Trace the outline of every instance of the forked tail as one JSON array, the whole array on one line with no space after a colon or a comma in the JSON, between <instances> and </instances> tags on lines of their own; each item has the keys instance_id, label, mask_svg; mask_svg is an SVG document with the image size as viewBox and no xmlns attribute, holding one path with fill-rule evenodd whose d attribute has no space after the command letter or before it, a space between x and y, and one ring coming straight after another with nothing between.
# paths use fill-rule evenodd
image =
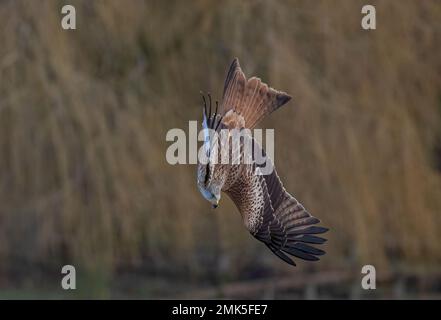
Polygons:
<instances>
[{"instance_id":1,"label":"forked tail","mask_svg":"<svg viewBox=\"0 0 441 320\"><path fill-rule=\"evenodd\" d=\"M292 98L287 93L275 90L264 83L257 77L253 77L247 80L240 67L238 59L235 57L231 65L225 81L221 110L224 115L232 110L244 119L244 127L251 129L255 127L264 117L288 102Z\"/></svg>"}]
</instances>

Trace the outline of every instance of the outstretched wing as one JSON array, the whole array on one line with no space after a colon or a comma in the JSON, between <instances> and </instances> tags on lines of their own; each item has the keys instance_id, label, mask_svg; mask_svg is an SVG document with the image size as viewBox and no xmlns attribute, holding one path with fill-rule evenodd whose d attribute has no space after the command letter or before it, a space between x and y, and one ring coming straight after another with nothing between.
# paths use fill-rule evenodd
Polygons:
<instances>
[{"instance_id":1,"label":"outstretched wing","mask_svg":"<svg viewBox=\"0 0 441 320\"><path fill-rule=\"evenodd\" d=\"M287 255L291 255L306 260L319 260L318 256L322 255L326 252L314 247L315 244L322 244L326 240L316 235L326 232L326 228L316 226L320 221L309 214L301 204L285 190L269 158L265 156L261 147L250 137L245 136L239 149L235 146L232 150L239 150L242 159L249 159L249 155L245 155L243 151L243 143L252 139L253 149L258 148L257 154L263 155L263 162L262 166L256 165L262 161L255 161L249 164L245 163L231 165L228 178L222 190L227 193L239 209L246 227L254 237L265 243L274 254L291 265L295 265L294 261ZM284 92L278 91L270 87L255 76L247 80L236 57L232 63L226 78L220 111L222 128L231 129L251 129L263 118L289 101L292 97ZM268 164L273 170L262 174L262 167L268 168ZM254 151L252 157L254 159Z\"/></svg>"},{"instance_id":2,"label":"outstretched wing","mask_svg":"<svg viewBox=\"0 0 441 320\"><path fill-rule=\"evenodd\" d=\"M270 174L259 174L260 168L256 163L251 164L241 164L236 171L238 175L234 183L225 191L237 206L242 216L245 225L253 236L267 245L270 250L280 258L291 265L296 264L288 255L311 261L319 260L318 256L325 254L323 250L317 249L313 245L323 244L326 240L316 235L326 232L327 228L315 226L321 221L314 217L292 196L285 190L274 168ZM270 159L266 157L266 164Z\"/></svg>"},{"instance_id":3,"label":"outstretched wing","mask_svg":"<svg viewBox=\"0 0 441 320\"><path fill-rule=\"evenodd\" d=\"M314 217L292 196L285 190L275 170L269 175L259 176L258 182L263 192L265 203L264 209L261 211L262 215L261 223L257 229L252 232L253 236L267 245L272 252L289 264L296 265L286 254L310 261L314 261L319 260L318 256L325 254L325 251L316 248L311 244L322 244L327 240L316 235L326 232L327 228L315 226L321 221Z\"/></svg>"}]
</instances>

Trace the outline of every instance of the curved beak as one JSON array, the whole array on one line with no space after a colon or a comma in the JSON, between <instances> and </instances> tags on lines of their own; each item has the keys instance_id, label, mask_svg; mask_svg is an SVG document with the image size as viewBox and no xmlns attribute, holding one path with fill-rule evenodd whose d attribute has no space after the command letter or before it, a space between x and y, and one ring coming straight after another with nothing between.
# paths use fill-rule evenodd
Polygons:
<instances>
[{"instance_id":1,"label":"curved beak","mask_svg":"<svg viewBox=\"0 0 441 320\"><path fill-rule=\"evenodd\" d=\"M213 197L211 201L210 201L212 205L212 208L215 209L219 206L219 199L217 197Z\"/></svg>"}]
</instances>

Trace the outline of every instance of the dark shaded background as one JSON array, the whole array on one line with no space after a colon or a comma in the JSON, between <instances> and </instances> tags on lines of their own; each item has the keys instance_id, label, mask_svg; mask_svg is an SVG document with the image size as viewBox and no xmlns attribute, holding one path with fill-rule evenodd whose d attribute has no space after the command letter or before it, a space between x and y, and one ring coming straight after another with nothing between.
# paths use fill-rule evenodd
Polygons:
<instances>
[{"instance_id":1,"label":"dark shaded background","mask_svg":"<svg viewBox=\"0 0 441 320\"><path fill-rule=\"evenodd\" d=\"M364 297L373 298L440 297L441 232L441 1L368 1L377 8L377 31L361 30L361 8L367 1L77 1L4 1L0 4L0 297L78 297L111 298L212 297L277 298ZM326 255L319 263L300 263L296 269L284 264L244 229L237 209L225 195L220 208L213 212L196 188L195 165L171 166L165 162L166 132L175 127L186 129L189 120L200 120L200 90L211 91L219 100L228 65L237 55L247 76L257 75L272 86L292 94L293 100L266 120L261 126L276 129L275 163L286 188L329 228ZM378 290L368 293L360 291L360 269L366 263L377 267ZM60 269L66 263L77 267L77 289L74 293L62 291ZM61 8L64 4L74 4L77 15L77 31L61 30Z\"/></svg>"}]
</instances>

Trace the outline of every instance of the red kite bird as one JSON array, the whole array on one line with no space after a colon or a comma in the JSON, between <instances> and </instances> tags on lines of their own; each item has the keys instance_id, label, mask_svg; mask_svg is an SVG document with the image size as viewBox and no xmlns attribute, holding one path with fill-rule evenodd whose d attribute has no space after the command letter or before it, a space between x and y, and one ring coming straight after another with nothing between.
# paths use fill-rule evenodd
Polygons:
<instances>
[{"instance_id":1,"label":"red kite bird","mask_svg":"<svg viewBox=\"0 0 441 320\"><path fill-rule=\"evenodd\" d=\"M213 147L213 135L209 132L220 133L221 129L235 130L252 129L263 118L289 101L292 97L283 92L277 91L261 81L259 78L253 77L247 80L236 57L231 65L224 86L223 96L219 111L216 102L216 109L212 114L211 96L209 95L209 110L204 96L203 128L205 139L204 143L207 163L198 162L197 184L201 193L214 207L218 206L222 190L230 197L240 211L245 226L254 237L266 244L271 251L280 258L291 265L296 264L287 254L309 261L319 260L318 256L326 253L310 244L323 244L326 240L316 235L326 232L327 228L316 226L320 220L310 215L302 205L285 190L275 170L268 174L257 174L260 165L255 162L247 163L225 163L218 161L221 149L226 146L221 143ZM252 141L253 149L258 148L264 154L260 146L251 136L246 135L240 140L239 155L243 157L244 142ZM265 156L265 164L271 160ZM217 152L211 152L215 147ZM228 148L234 148L230 144Z\"/></svg>"}]
</instances>

